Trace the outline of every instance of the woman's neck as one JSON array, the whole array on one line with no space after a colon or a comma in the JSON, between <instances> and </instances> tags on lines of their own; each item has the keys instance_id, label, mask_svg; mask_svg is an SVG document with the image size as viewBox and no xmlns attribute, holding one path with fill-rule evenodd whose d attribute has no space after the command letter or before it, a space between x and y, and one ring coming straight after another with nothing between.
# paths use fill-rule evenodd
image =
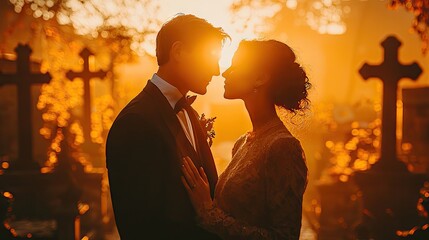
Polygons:
<instances>
[{"instance_id":1,"label":"woman's neck","mask_svg":"<svg viewBox=\"0 0 429 240\"><path fill-rule=\"evenodd\" d=\"M257 131L268 122L278 117L275 109L275 105L268 101L261 99L253 99L251 100L245 100L245 105L251 120L253 128L253 132Z\"/></svg>"}]
</instances>

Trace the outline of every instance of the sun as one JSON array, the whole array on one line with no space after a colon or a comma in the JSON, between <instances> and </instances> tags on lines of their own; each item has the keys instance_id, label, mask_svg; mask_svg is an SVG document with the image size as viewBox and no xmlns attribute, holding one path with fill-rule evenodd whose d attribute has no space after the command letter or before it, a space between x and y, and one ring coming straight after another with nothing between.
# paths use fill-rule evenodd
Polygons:
<instances>
[{"instance_id":1,"label":"sun","mask_svg":"<svg viewBox=\"0 0 429 240\"><path fill-rule=\"evenodd\" d=\"M263 17L272 15L273 9L270 9L259 11L259 16L249 19L245 23L234 18L234 14L230 9L234 1L235 0L226 0L210 1L210 0L194 1L160 0L159 3L161 7L159 13L161 17L161 22L164 22L178 13L192 14L205 19L216 27L222 27L224 31L231 36L231 40L226 41L222 49L220 61L219 63L221 70L225 70L230 66L231 60L241 40L246 39L254 39L260 37L253 26L261 25L263 20L266 19Z\"/></svg>"},{"instance_id":2,"label":"sun","mask_svg":"<svg viewBox=\"0 0 429 240\"><path fill-rule=\"evenodd\" d=\"M221 70L225 70L231 65L231 61L234 54L238 46L238 43L236 42L228 42L226 43L225 43L222 49L220 58L219 65Z\"/></svg>"}]
</instances>

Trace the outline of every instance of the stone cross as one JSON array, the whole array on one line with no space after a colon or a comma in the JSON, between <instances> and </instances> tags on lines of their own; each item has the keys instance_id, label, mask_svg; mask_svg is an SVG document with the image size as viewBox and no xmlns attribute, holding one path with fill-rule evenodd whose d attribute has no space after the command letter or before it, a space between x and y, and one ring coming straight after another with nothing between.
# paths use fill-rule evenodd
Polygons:
<instances>
[{"instance_id":1,"label":"stone cross","mask_svg":"<svg viewBox=\"0 0 429 240\"><path fill-rule=\"evenodd\" d=\"M30 70L30 57L32 50L28 45L19 44L15 49L17 56L16 64L17 66L16 74L10 74L0 73L0 86L5 85L13 84L17 86L18 110L18 144L19 148L18 157L18 162L15 164L17 169L26 170L37 169L39 166L33 160L32 151L33 153L32 136L32 118L31 114L32 110L31 99L31 86L34 84L50 83L51 77L49 73L32 73Z\"/></svg>"},{"instance_id":2,"label":"stone cross","mask_svg":"<svg viewBox=\"0 0 429 240\"><path fill-rule=\"evenodd\" d=\"M400 63L398 59L398 50L402 43L394 36L389 36L380 44L384 49L384 61L379 65L372 65L365 63L359 71L360 75L366 80L369 78L378 78L382 80L383 84L383 93L382 128L381 156L378 164L389 168L396 164L396 135L397 113L397 96L398 82L403 78L409 78L416 81L422 72L421 68L416 62L406 65Z\"/></svg>"},{"instance_id":3,"label":"stone cross","mask_svg":"<svg viewBox=\"0 0 429 240\"><path fill-rule=\"evenodd\" d=\"M80 53L81 58L83 59L83 70L80 72L69 71L66 73L66 77L71 80L77 78L81 78L84 83L84 116L83 120L84 134L85 141L88 143L91 142L91 136L90 134L92 129L91 126L91 106L92 108L91 99L91 93L90 82L92 78L98 78L102 79L106 76L107 72L100 70L96 72L91 72L89 68L89 57L94 55L88 48L84 48Z\"/></svg>"}]
</instances>

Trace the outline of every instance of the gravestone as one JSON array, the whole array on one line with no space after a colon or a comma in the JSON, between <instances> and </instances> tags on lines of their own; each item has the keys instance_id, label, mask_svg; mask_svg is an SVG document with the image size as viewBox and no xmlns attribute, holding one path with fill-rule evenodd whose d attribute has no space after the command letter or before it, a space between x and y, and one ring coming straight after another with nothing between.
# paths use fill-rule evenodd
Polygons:
<instances>
[{"instance_id":1,"label":"gravestone","mask_svg":"<svg viewBox=\"0 0 429 240\"><path fill-rule=\"evenodd\" d=\"M94 72L90 70L90 65L89 58L95 54L85 47L79 54L83 61L82 72L77 72L70 70L66 73L66 77L71 80L78 78L82 79L84 84L83 109L83 116L82 121L84 138L85 140L82 146L83 153L87 156L92 164L95 165L100 162L104 163L103 156L100 151L100 145L91 141L92 122L91 117L92 111L91 80L95 78L104 79L108 72L101 70ZM102 182L104 177L105 168L93 168L91 172L87 172L82 179L85 184L82 185L82 192L83 190L82 200L88 203L90 210L86 215L81 217L81 223L83 227L82 231L95 231L98 236L103 234L103 227L101 219L106 218L103 207L99 204L104 200L105 189L102 189Z\"/></svg>"},{"instance_id":2,"label":"gravestone","mask_svg":"<svg viewBox=\"0 0 429 240\"><path fill-rule=\"evenodd\" d=\"M8 74L0 73L0 86L12 84L17 86L18 112L18 157L17 162L13 163L12 168L22 170L38 170L39 166L33 159L32 125L32 118L31 113L32 109L31 96L31 86L34 84L50 83L51 77L49 73L34 73L30 71L30 57L32 50L28 45L19 44L15 49L17 56L16 64L17 66L15 74Z\"/></svg>"},{"instance_id":3,"label":"gravestone","mask_svg":"<svg viewBox=\"0 0 429 240\"><path fill-rule=\"evenodd\" d=\"M413 164L414 167L413 172L422 173L429 173L429 87L421 87L417 88L402 89L404 111L403 112L404 119L403 120L403 137L402 142L403 146L403 151L407 154L406 158L409 163Z\"/></svg>"},{"instance_id":4,"label":"gravestone","mask_svg":"<svg viewBox=\"0 0 429 240\"><path fill-rule=\"evenodd\" d=\"M372 65L365 63L359 71L362 77L366 80L370 78L378 78L382 80L383 84L382 136L381 139L381 153L380 158L369 170L361 172L356 172L353 177L363 194L363 221L359 227L359 231L368 231L373 239L379 240L392 239L397 239L396 230L408 229L417 224L418 218L416 206L419 196L419 190L423 184L425 177L424 175L413 174L409 172L406 165L397 158L396 146L397 146L396 130L397 118L397 96L398 82L404 78L409 78L416 81L422 72L420 66L416 63L405 65L400 63L398 59L398 52L401 42L394 36L388 36L381 44L384 50L384 61L379 65Z\"/></svg>"},{"instance_id":5,"label":"gravestone","mask_svg":"<svg viewBox=\"0 0 429 240\"><path fill-rule=\"evenodd\" d=\"M67 71L66 75L68 79L73 80L76 78L82 78L84 85L84 109L83 124L84 138L87 143L91 142L91 133L92 129L91 124L92 123L91 118L92 109L91 96L91 87L90 85L91 79L95 78L104 79L107 73L106 71L100 70L96 72L91 72L89 66L89 57L94 55L88 48L84 48L80 53L80 55L83 61L83 69L81 72Z\"/></svg>"},{"instance_id":6,"label":"gravestone","mask_svg":"<svg viewBox=\"0 0 429 240\"><path fill-rule=\"evenodd\" d=\"M16 62L17 66L16 74L10 74L0 73L0 85L11 84L17 85L19 122L19 161L10 168L0 172L0 192L10 192L14 197L14 203L12 224L26 234L32 234L34 238L38 238L36 234L28 231L35 230L42 222L52 227L53 236L39 239L81 239L79 229L85 234L95 235L94 239L103 239L103 217L101 209L102 183L104 172L85 173L82 168L73 158L66 141L62 140L61 151L58 157L58 164L53 172L42 173L37 165L32 159L32 149L33 145L31 139L32 133L31 129L32 121L30 112L35 103L30 102L30 85L37 83L48 83L50 79L50 74L33 73L30 69L31 65L29 58L31 51L28 45L20 45L16 48L17 58ZM87 204L82 208L80 202Z\"/></svg>"}]
</instances>

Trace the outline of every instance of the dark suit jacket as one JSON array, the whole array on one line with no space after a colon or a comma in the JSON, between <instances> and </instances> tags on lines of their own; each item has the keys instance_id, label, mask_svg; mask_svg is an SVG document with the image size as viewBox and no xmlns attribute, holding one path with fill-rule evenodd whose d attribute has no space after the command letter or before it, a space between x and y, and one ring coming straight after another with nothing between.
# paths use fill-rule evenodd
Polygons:
<instances>
[{"instance_id":1,"label":"dark suit jacket","mask_svg":"<svg viewBox=\"0 0 429 240\"><path fill-rule=\"evenodd\" d=\"M194 149L186 137L174 111L162 93L152 82L148 81L146 86L120 113L112 125L107 139L106 152L107 165L112 199L116 222L120 236L123 240L134 239L219 239L218 237L197 226L195 220L196 214L180 178L181 174L182 156L190 156L197 167L203 166L208 177L211 189L212 197L218 177L212 154L208 145L202 128L198 122L196 112L188 112L193 126L198 152Z\"/></svg>"}]
</instances>

